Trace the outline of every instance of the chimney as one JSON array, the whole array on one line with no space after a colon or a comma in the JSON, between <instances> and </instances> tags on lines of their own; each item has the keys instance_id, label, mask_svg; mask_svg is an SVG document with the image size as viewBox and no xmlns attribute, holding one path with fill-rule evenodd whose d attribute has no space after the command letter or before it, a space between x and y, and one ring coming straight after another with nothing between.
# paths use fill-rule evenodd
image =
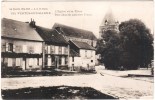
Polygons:
<instances>
[{"instance_id":1,"label":"chimney","mask_svg":"<svg viewBox=\"0 0 155 100\"><path fill-rule=\"evenodd\" d=\"M33 21L31 17L31 19L30 26L34 28L36 27L36 24L34 23L36 23L33 18Z\"/></svg>"}]
</instances>

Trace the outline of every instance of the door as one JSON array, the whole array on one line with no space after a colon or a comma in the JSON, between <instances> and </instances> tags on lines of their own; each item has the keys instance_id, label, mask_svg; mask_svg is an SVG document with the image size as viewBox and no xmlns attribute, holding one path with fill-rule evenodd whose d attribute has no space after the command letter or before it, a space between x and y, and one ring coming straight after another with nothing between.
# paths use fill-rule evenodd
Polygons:
<instances>
[{"instance_id":1,"label":"door","mask_svg":"<svg viewBox=\"0 0 155 100\"><path fill-rule=\"evenodd\" d=\"M59 57L57 56L55 56L55 65L58 70L59 67Z\"/></svg>"}]
</instances>

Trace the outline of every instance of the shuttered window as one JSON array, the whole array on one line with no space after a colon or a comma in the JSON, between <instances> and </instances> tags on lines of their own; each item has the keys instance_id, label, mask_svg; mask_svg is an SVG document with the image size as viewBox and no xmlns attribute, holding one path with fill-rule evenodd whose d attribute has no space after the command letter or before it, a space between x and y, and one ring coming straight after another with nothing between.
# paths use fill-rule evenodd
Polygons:
<instances>
[{"instance_id":1,"label":"shuttered window","mask_svg":"<svg viewBox=\"0 0 155 100\"><path fill-rule=\"evenodd\" d=\"M4 52L6 51L6 44L4 42L2 45L1 51Z\"/></svg>"},{"instance_id":2,"label":"shuttered window","mask_svg":"<svg viewBox=\"0 0 155 100\"><path fill-rule=\"evenodd\" d=\"M48 54L50 54L50 46L48 46Z\"/></svg>"},{"instance_id":3,"label":"shuttered window","mask_svg":"<svg viewBox=\"0 0 155 100\"><path fill-rule=\"evenodd\" d=\"M23 53L27 53L28 49L27 51L27 45L23 45L22 48Z\"/></svg>"},{"instance_id":4,"label":"shuttered window","mask_svg":"<svg viewBox=\"0 0 155 100\"><path fill-rule=\"evenodd\" d=\"M12 44L14 43L6 43L6 51L12 52L15 51L15 45Z\"/></svg>"},{"instance_id":5,"label":"shuttered window","mask_svg":"<svg viewBox=\"0 0 155 100\"><path fill-rule=\"evenodd\" d=\"M6 43L6 51L9 51L9 45L10 44Z\"/></svg>"},{"instance_id":6,"label":"shuttered window","mask_svg":"<svg viewBox=\"0 0 155 100\"><path fill-rule=\"evenodd\" d=\"M16 66L20 66L21 64L21 58L16 58Z\"/></svg>"},{"instance_id":7,"label":"shuttered window","mask_svg":"<svg viewBox=\"0 0 155 100\"><path fill-rule=\"evenodd\" d=\"M62 54L62 47L59 47L59 54Z\"/></svg>"},{"instance_id":8,"label":"shuttered window","mask_svg":"<svg viewBox=\"0 0 155 100\"><path fill-rule=\"evenodd\" d=\"M28 53L33 54L34 52L34 47L33 46L29 46L28 49Z\"/></svg>"},{"instance_id":9,"label":"shuttered window","mask_svg":"<svg viewBox=\"0 0 155 100\"><path fill-rule=\"evenodd\" d=\"M12 58L8 58L8 67L12 67L13 65L13 59Z\"/></svg>"},{"instance_id":10,"label":"shuttered window","mask_svg":"<svg viewBox=\"0 0 155 100\"><path fill-rule=\"evenodd\" d=\"M55 46L52 46L51 44L51 54L54 54L55 50Z\"/></svg>"},{"instance_id":11,"label":"shuttered window","mask_svg":"<svg viewBox=\"0 0 155 100\"><path fill-rule=\"evenodd\" d=\"M65 54L68 54L68 48L66 46L64 52L65 50Z\"/></svg>"},{"instance_id":12,"label":"shuttered window","mask_svg":"<svg viewBox=\"0 0 155 100\"><path fill-rule=\"evenodd\" d=\"M16 45L15 50L16 53L22 53L22 46L18 45Z\"/></svg>"}]
</instances>

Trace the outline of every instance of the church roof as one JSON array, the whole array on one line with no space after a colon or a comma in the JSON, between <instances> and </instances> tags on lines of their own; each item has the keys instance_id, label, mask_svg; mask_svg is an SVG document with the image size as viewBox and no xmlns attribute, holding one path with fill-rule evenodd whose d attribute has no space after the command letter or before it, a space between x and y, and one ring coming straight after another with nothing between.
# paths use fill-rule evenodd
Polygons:
<instances>
[{"instance_id":1,"label":"church roof","mask_svg":"<svg viewBox=\"0 0 155 100\"><path fill-rule=\"evenodd\" d=\"M54 28L60 28L62 33L66 36L74 37L77 38L88 39L93 40L97 40L96 36L93 34L93 32L81 29L76 28L69 26L56 23L55 23L53 27Z\"/></svg>"},{"instance_id":2,"label":"church roof","mask_svg":"<svg viewBox=\"0 0 155 100\"><path fill-rule=\"evenodd\" d=\"M103 20L101 24L101 26L105 26L106 22L107 22L108 25L115 25L116 24L116 20L111 9L109 9L109 10L105 15Z\"/></svg>"},{"instance_id":3,"label":"church roof","mask_svg":"<svg viewBox=\"0 0 155 100\"><path fill-rule=\"evenodd\" d=\"M22 39L27 40L42 41L43 41L43 40L35 30L35 29L30 26L29 23L27 23L23 22L10 19L4 18L2 20L2 35L0 36L7 38Z\"/></svg>"}]
</instances>

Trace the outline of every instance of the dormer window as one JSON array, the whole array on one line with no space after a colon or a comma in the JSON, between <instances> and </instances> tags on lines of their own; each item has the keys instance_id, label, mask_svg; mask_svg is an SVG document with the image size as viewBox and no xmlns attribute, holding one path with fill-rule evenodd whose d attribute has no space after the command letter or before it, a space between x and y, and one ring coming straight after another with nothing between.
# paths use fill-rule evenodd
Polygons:
<instances>
[{"instance_id":1,"label":"dormer window","mask_svg":"<svg viewBox=\"0 0 155 100\"><path fill-rule=\"evenodd\" d=\"M105 21L105 25L107 25L108 21L106 19Z\"/></svg>"}]
</instances>

